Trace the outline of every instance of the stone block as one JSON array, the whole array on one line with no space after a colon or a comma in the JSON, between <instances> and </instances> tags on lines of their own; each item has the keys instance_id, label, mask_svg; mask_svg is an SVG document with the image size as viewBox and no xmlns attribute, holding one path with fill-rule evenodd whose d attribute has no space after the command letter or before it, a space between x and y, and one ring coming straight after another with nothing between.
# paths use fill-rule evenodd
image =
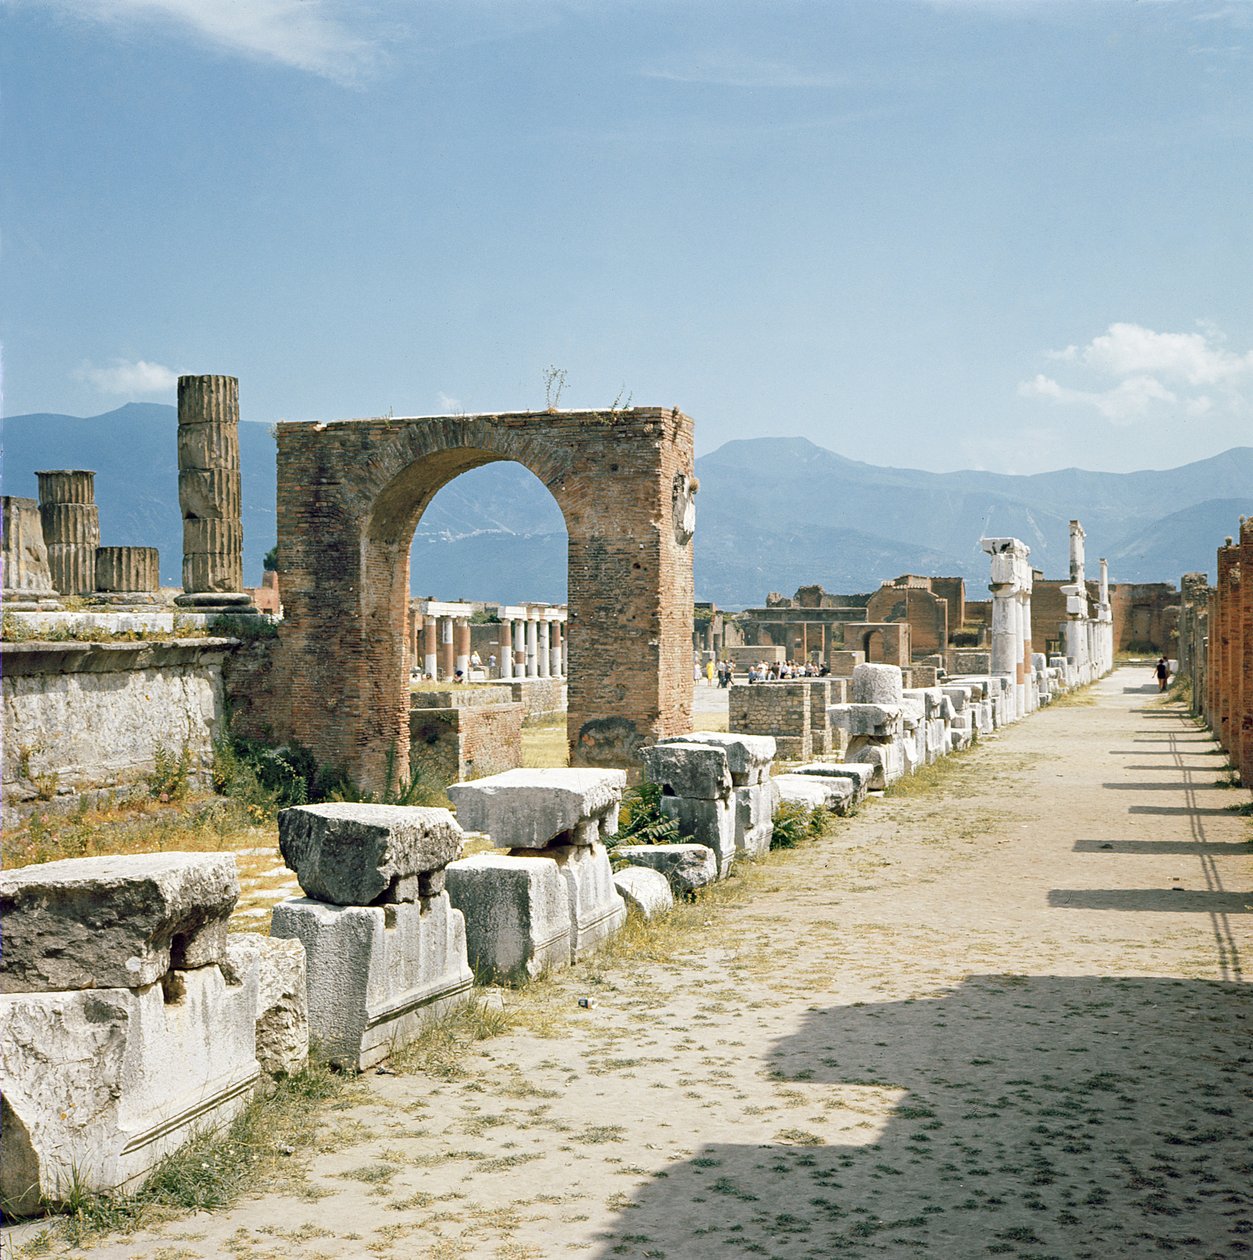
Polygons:
<instances>
[{"instance_id":1,"label":"stone block","mask_svg":"<svg viewBox=\"0 0 1253 1260\"><path fill-rule=\"evenodd\" d=\"M429 882L422 877L438 871L460 856L465 837L448 809L340 802L289 808L279 813L280 850L287 865L294 871L307 897L338 906L365 906L393 902L412 902L428 894Z\"/></svg>"},{"instance_id":2,"label":"stone block","mask_svg":"<svg viewBox=\"0 0 1253 1260\"><path fill-rule=\"evenodd\" d=\"M777 801L777 792L772 779L748 786L734 788L735 810L734 840L737 854L753 858L760 857L769 851L773 832L773 816Z\"/></svg>"},{"instance_id":3,"label":"stone block","mask_svg":"<svg viewBox=\"0 0 1253 1260\"><path fill-rule=\"evenodd\" d=\"M842 815L852 811L857 790L851 779L790 773L774 777L774 781L783 802L813 808L823 808Z\"/></svg>"},{"instance_id":4,"label":"stone block","mask_svg":"<svg viewBox=\"0 0 1253 1260\"><path fill-rule=\"evenodd\" d=\"M660 740L659 744L683 743L708 745L724 749L733 786L738 787L760 783L769 776L770 767L777 753L776 739L770 735L755 735L726 732L697 731L686 735Z\"/></svg>"},{"instance_id":5,"label":"stone block","mask_svg":"<svg viewBox=\"0 0 1253 1260\"><path fill-rule=\"evenodd\" d=\"M899 666L878 664L860 664L854 668L852 678L853 703L892 706L900 704L903 685L901 670Z\"/></svg>"},{"instance_id":6,"label":"stone block","mask_svg":"<svg viewBox=\"0 0 1253 1260\"><path fill-rule=\"evenodd\" d=\"M306 898L292 898L278 904L272 913L271 936L301 941L306 956L310 1053L339 1067L360 1071L378 1063L415 1038L424 1024L469 998L474 979L467 961L467 936L464 920L446 893L420 901L371 906L332 905Z\"/></svg>"},{"instance_id":7,"label":"stone block","mask_svg":"<svg viewBox=\"0 0 1253 1260\"><path fill-rule=\"evenodd\" d=\"M0 957L0 992L56 991L99 988L141 988L161 979L170 969L192 969L220 961L225 944L227 921L238 899L239 887L235 860L231 854L163 853L69 859L0 872L0 919L4 945Z\"/></svg>"},{"instance_id":8,"label":"stone block","mask_svg":"<svg viewBox=\"0 0 1253 1260\"><path fill-rule=\"evenodd\" d=\"M616 827L616 816L626 782L625 771L614 769L519 769L465 783L452 784L448 789L462 827L489 835L498 848L541 850L553 845L594 842L595 837L615 834L606 828ZM595 821L595 828L578 826Z\"/></svg>"},{"instance_id":9,"label":"stone block","mask_svg":"<svg viewBox=\"0 0 1253 1260\"><path fill-rule=\"evenodd\" d=\"M847 778L853 781L862 789L867 787L873 775L872 769L864 764L852 764L845 762L814 762L794 767L790 773L841 778Z\"/></svg>"},{"instance_id":10,"label":"stone block","mask_svg":"<svg viewBox=\"0 0 1253 1260\"><path fill-rule=\"evenodd\" d=\"M906 771L906 756L903 739L874 742L859 739L850 742L846 757L846 762L870 765L873 772L869 785L870 789L883 789L900 778Z\"/></svg>"},{"instance_id":11,"label":"stone block","mask_svg":"<svg viewBox=\"0 0 1253 1260\"><path fill-rule=\"evenodd\" d=\"M636 911L647 921L668 913L673 908L674 896L668 880L661 872L642 866L628 866L613 873L614 885L628 907Z\"/></svg>"},{"instance_id":12,"label":"stone block","mask_svg":"<svg viewBox=\"0 0 1253 1260\"><path fill-rule=\"evenodd\" d=\"M255 1054L261 1070L274 1077L287 1076L299 1071L307 1062L309 1038L305 948L299 940L265 936L255 933L232 933L228 938L222 967L229 981L240 982L252 971L257 972L257 993Z\"/></svg>"},{"instance_id":13,"label":"stone block","mask_svg":"<svg viewBox=\"0 0 1253 1260\"><path fill-rule=\"evenodd\" d=\"M627 917L626 905L616 889L607 850L601 843L590 845L560 846L547 851L556 862L566 884L570 909L570 940L571 962L579 961L590 954L620 929Z\"/></svg>"},{"instance_id":14,"label":"stone block","mask_svg":"<svg viewBox=\"0 0 1253 1260\"><path fill-rule=\"evenodd\" d=\"M718 860L712 849L698 844L619 846L614 851L615 858L624 859L632 865L645 867L661 872L668 880L676 896L687 896L718 879Z\"/></svg>"},{"instance_id":15,"label":"stone block","mask_svg":"<svg viewBox=\"0 0 1253 1260\"><path fill-rule=\"evenodd\" d=\"M647 781L661 786L663 796L715 800L728 798L732 785L726 750L712 745L684 742L664 742L644 748L642 754Z\"/></svg>"},{"instance_id":16,"label":"stone block","mask_svg":"<svg viewBox=\"0 0 1253 1260\"><path fill-rule=\"evenodd\" d=\"M833 727L844 732L849 738L858 737L895 738L904 730L905 712L902 702L890 706L866 704L831 705L828 710L828 717Z\"/></svg>"},{"instance_id":17,"label":"stone block","mask_svg":"<svg viewBox=\"0 0 1253 1260\"><path fill-rule=\"evenodd\" d=\"M15 1215L34 1213L45 1202L54 1206L64 1202L76 1186L98 1192L137 1188L160 1160L200 1132L228 1124L248 1102L260 1074L254 1050L257 997L257 967L251 964L233 985L216 965L172 974L167 993L159 983L136 989L117 987L0 995L0 1124L0 1198Z\"/></svg>"},{"instance_id":18,"label":"stone block","mask_svg":"<svg viewBox=\"0 0 1253 1260\"><path fill-rule=\"evenodd\" d=\"M446 873L449 898L465 917L468 958L481 983L523 984L546 971L567 967L571 959L571 908L567 881L552 856L515 857L503 854L482 854L451 864Z\"/></svg>"},{"instance_id":19,"label":"stone block","mask_svg":"<svg viewBox=\"0 0 1253 1260\"><path fill-rule=\"evenodd\" d=\"M662 816L676 820L682 834L693 842L711 849L717 857L719 878L727 878L736 852L736 803L730 795L716 800L676 796L661 796L660 809Z\"/></svg>"}]
</instances>

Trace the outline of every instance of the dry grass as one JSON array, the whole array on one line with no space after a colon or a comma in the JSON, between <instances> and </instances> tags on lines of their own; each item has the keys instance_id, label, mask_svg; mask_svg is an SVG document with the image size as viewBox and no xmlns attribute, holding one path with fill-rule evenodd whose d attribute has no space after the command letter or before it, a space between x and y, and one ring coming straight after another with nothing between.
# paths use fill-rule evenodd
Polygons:
<instances>
[{"instance_id":1,"label":"dry grass","mask_svg":"<svg viewBox=\"0 0 1253 1260\"><path fill-rule=\"evenodd\" d=\"M522 766L529 768L545 768L564 767L569 764L566 721L564 716L539 719L525 723L522 730Z\"/></svg>"}]
</instances>

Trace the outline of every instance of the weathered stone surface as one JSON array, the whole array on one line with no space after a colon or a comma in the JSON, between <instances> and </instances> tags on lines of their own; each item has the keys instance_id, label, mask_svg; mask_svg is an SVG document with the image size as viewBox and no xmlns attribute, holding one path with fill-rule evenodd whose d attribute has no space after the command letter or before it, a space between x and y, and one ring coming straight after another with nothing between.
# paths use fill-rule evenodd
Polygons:
<instances>
[{"instance_id":1,"label":"weathered stone surface","mask_svg":"<svg viewBox=\"0 0 1253 1260\"><path fill-rule=\"evenodd\" d=\"M5 606L11 607L16 604L28 607L37 607L50 602L55 594L38 505L33 499L2 495L0 502L2 517L0 524L0 544L2 551L3 574L0 578Z\"/></svg>"},{"instance_id":2,"label":"weathered stone surface","mask_svg":"<svg viewBox=\"0 0 1253 1260\"><path fill-rule=\"evenodd\" d=\"M407 902L377 906L339 906L297 897L278 904L272 913L271 936L301 941L306 955L310 1054L336 1065L361 1071L383 1060L417 1036L423 1025L469 997L474 980L467 961L466 929L462 916L445 893L418 903Z\"/></svg>"},{"instance_id":3,"label":"weathered stone surface","mask_svg":"<svg viewBox=\"0 0 1253 1260\"><path fill-rule=\"evenodd\" d=\"M229 983L241 983L252 972L256 972L257 990L255 1054L261 1070L276 1078L298 1072L307 1062L309 1041L306 963L304 947L300 940L266 936L255 933L232 933L228 938L222 967Z\"/></svg>"},{"instance_id":4,"label":"weathered stone surface","mask_svg":"<svg viewBox=\"0 0 1253 1260\"><path fill-rule=\"evenodd\" d=\"M415 901L420 897L419 876L440 870L460 855L464 841L462 830L448 809L340 802L289 808L279 813L280 848L285 862L296 874L302 888L308 897L335 905L366 905Z\"/></svg>"},{"instance_id":5,"label":"weathered stone surface","mask_svg":"<svg viewBox=\"0 0 1253 1260\"><path fill-rule=\"evenodd\" d=\"M608 834L598 820L612 813L615 818L626 782L626 771L610 769L518 769L466 783L453 784L447 789L463 828L487 834L500 848L536 850L563 843L590 843L591 829L578 830L579 823L597 820L597 834Z\"/></svg>"},{"instance_id":6,"label":"weathered stone surface","mask_svg":"<svg viewBox=\"0 0 1253 1260\"><path fill-rule=\"evenodd\" d=\"M801 765L793 768L789 773L851 779L863 788L868 786L873 774L872 768L864 764L841 762L815 762Z\"/></svg>"},{"instance_id":7,"label":"weathered stone surface","mask_svg":"<svg viewBox=\"0 0 1253 1260\"><path fill-rule=\"evenodd\" d=\"M4 944L0 960L0 992L58 991L97 988L141 988L158 980L170 970L202 967L220 960L225 943L227 921L238 899L239 887L234 857L228 854L166 853L70 859L0 872L0 922Z\"/></svg>"},{"instance_id":8,"label":"weathered stone surface","mask_svg":"<svg viewBox=\"0 0 1253 1260\"><path fill-rule=\"evenodd\" d=\"M683 743L688 744L703 744L724 749L733 785L737 787L760 783L769 773L770 766L776 755L777 745L773 735L754 735L729 732L699 731L658 741L659 744Z\"/></svg>"},{"instance_id":9,"label":"weathered stone surface","mask_svg":"<svg viewBox=\"0 0 1253 1260\"><path fill-rule=\"evenodd\" d=\"M810 808L822 808L841 814L848 813L857 790L851 779L792 774L776 775L773 780L783 802L800 805Z\"/></svg>"},{"instance_id":10,"label":"weathered stone surface","mask_svg":"<svg viewBox=\"0 0 1253 1260\"><path fill-rule=\"evenodd\" d=\"M886 706L900 705L903 685L901 669L894 665L872 664L859 664L854 668L852 678L852 699L854 704L872 704Z\"/></svg>"},{"instance_id":11,"label":"weathered stone surface","mask_svg":"<svg viewBox=\"0 0 1253 1260\"><path fill-rule=\"evenodd\" d=\"M677 896L688 895L718 879L718 862L713 850L704 845L692 844L619 846L614 851L615 857L624 859L632 865L646 867L660 872L665 875Z\"/></svg>"},{"instance_id":12,"label":"weathered stone surface","mask_svg":"<svg viewBox=\"0 0 1253 1260\"><path fill-rule=\"evenodd\" d=\"M607 850L601 843L588 846L580 845L562 846L549 850L566 883L570 909L570 945L572 962L587 956L619 930L626 919L626 905L615 887Z\"/></svg>"},{"instance_id":13,"label":"weathered stone surface","mask_svg":"<svg viewBox=\"0 0 1253 1260\"><path fill-rule=\"evenodd\" d=\"M736 803L730 795L715 800L678 796L661 796L660 811L664 817L673 819L678 823L681 834L697 844L711 849L716 856L718 867L718 878L727 878L736 854Z\"/></svg>"},{"instance_id":14,"label":"weathered stone surface","mask_svg":"<svg viewBox=\"0 0 1253 1260\"><path fill-rule=\"evenodd\" d=\"M828 708L828 716L832 726L845 732L850 738L860 736L883 738L893 738L904 729L906 711L901 701L894 705L861 704L833 705Z\"/></svg>"},{"instance_id":15,"label":"weathered stone surface","mask_svg":"<svg viewBox=\"0 0 1253 1260\"><path fill-rule=\"evenodd\" d=\"M635 910L646 920L651 920L667 913L673 908L674 898L669 881L662 872L642 866L630 866L614 872L613 877L615 887L629 908Z\"/></svg>"},{"instance_id":16,"label":"weathered stone surface","mask_svg":"<svg viewBox=\"0 0 1253 1260\"><path fill-rule=\"evenodd\" d=\"M873 789L884 789L905 774L905 741L900 739L877 742L851 741L845 759L851 763L869 764L873 772L869 787Z\"/></svg>"},{"instance_id":17,"label":"weathered stone surface","mask_svg":"<svg viewBox=\"0 0 1253 1260\"><path fill-rule=\"evenodd\" d=\"M448 892L453 904L465 915L468 957L478 979L484 983L522 984L547 971L567 967L571 960L571 911L568 884L555 859L549 856L519 857L500 854L480 854L451 864L446 871Z\"/></svg>"},{"instance_id":18,"label":"weathered stone surface","mask_svg":"<svg viewBox=\"0 0 1253 1260\"><path fill-rule=\"evenodd\" d=\"M734 788L735 808L735 820L734 841L737 853L743 856L754 858L764 855L769 850L773 832L773 814L779 797L772 781L768 779L758 783Z\"/></svg>"},{"instance_id":19,"label":"weathered stone surface","mask_svg":"<svg viewBox=\"0 0 1253 1260\"><path fill-rule=\"evenodd\" d=\"M0 1197L17 1215L38 1211L42 1199L53 1205L63 1202L76 1184L92 1192L137 1187L157 1162L199 1132L228 1124L248 1101L260 1073L254 1054L258 969L252 964L230 985L216 965L178 973L177 995L168 1001L159 983L136 990L120 988L0 995Z\"/></svg>"},{"instance_id":20,"label":"weathered stone surface","mask_svg":"<svg viewBox=\"0 0 1253 1260\"><path fill-rule=\"evenodd\" d=\"M646 747L642 753L646 779L660 786L664 796L719 800L728 797L732 786L726 750L712 745L671 741Z\"/></svg>"}]
</instances>

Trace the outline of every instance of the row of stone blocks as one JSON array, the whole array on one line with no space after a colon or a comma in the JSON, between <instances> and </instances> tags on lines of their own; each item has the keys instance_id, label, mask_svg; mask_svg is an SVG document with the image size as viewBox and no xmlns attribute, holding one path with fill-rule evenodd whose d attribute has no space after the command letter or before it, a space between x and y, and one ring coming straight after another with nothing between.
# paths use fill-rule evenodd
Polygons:
<instances>
[{"instance_id":1,"label":"row of stone blocks","mask_svg":"<svg viewBox=\"0 0 1253 1260\"><path fill-rule=\"evenodd\" d=\"M226 1124L244 1107L262 1076L297 1071L307 1056L305 957L299 945L251 934L227 934L227 923L240 891L232 855L158 854L69 860L0 872L0 917L3 927L0 987L0 1201L16 1216L60 1203L78 1188L108 1190L139 1184L158 1161L201 1130Z\"/></svg>"}]
</instances>

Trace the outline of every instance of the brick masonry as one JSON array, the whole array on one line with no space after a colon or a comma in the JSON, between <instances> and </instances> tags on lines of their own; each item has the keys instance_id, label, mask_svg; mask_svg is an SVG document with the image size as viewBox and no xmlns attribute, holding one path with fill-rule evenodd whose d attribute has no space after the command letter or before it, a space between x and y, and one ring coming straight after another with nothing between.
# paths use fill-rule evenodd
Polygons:
<instances>
[{"instance_id":1,"label":"brick masonry","mask_svg":"<svg viewBox=\"0 0 1253 1260\"><path fill-rule=\"evenodd\" d=\"M733 684L729 690L729 730L736 733L775 736L778 756L782 760L808 760L814 755L812 725L813 696L815 690L807 681L780 681L776 682Z\"/></svg>"},{"instance_id":2,"label":"brick masonry","mask_svg":"<svg viewBox=\"0 0 1253 1260\"><path fill-rule=\"evenodd\" d=\"M410 768L419 765L443 784L479 778L521 766L521 735L524 713L523 704L510 703L434 706L416 705L410 711Z\"/></svg>"},{"instance_id":3,"label":"brick masonry","mask_svg":"<svg viewBox=\"0 0 1253 1260\"><path fill-rule=\"evenodd\" d=\"M409 592L408 554L414 530L431 498L444 484L469 469L504 458L518 461L543 480L563 512L568 533L569 680L567 730L573 764L631 765L640 744L690 729L692 692L690 649L693 613L692 544L683 520L686 489L693 488L693 422L676 409L639 408L618 412L553 412L278 425L278 537L285 613L278 656L286 712L277 715L286 733L369 789L383 789L390 753L399 773L408 765L408 649L405 621Z\"/></svg>"}]
</instances>

